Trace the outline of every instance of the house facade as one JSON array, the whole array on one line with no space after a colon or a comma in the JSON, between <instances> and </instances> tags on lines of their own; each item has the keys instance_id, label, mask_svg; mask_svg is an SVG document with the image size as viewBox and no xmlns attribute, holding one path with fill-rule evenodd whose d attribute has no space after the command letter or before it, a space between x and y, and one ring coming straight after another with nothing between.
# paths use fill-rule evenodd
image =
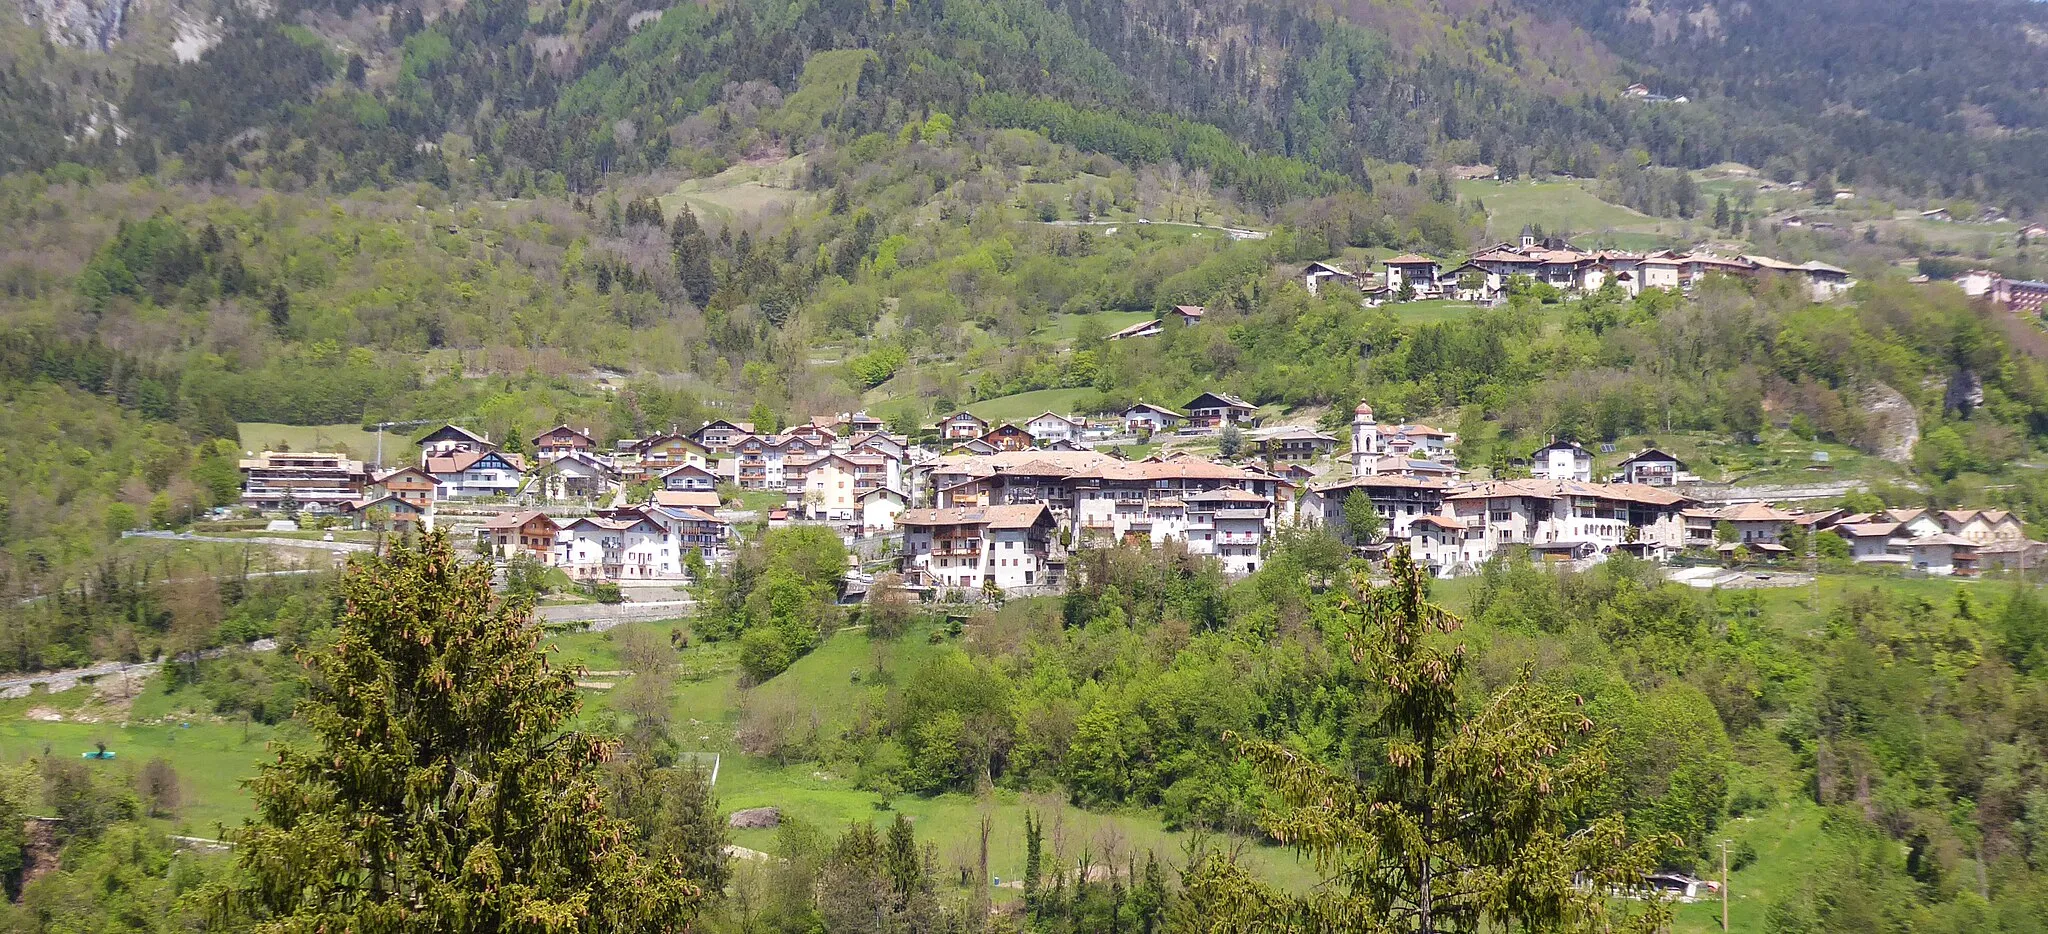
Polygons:
<instances>
[{"instance_id":1,"label":"house facade","mask_svg":"<svg viewBox=\"0 0 2048 934\"><path fill-rule=\"evenodd\" d=\"M1216 431L1227 425L1249 427L1257 424L1256 407L1235 395L1219 392L1203 392L1184 406L1188 413L1186 422L1190 428L1202 431Z\"/></svg>"},{"instance_id":2,"label":"house facade","mask_svg":"<svg viewBox=\"0 0 2048 934\"><path fill-rule=\"evenodd\" d=\"M1574 481L1586 484L1591 481L1593 454L1575 442L1554 440L1532 454L1530 471L1531 477L1538 479Z\"/></svg>"},{"instance_id":3,"label":"house facade","mask_svg":"<svg viewBox=\"0 0 2048 934\"><path fill-rule=\"evenodd\" d=\"M1003 591L1056 586L1063 577L1063 565L1057 561L1052 548L1054 521L1050 510L1042 504L943 508L905 510L896 520L904 535L900 563L907 585L943 590L974 591L992 586Z\"/></svg>"},{"instance_id":4,"label":"house facade","mask_svg":"<svg viewBox=\"0 0 2048 934\"><path fill-rule=\"evenodd\" d=\"M513 495L523 484L523 465L509 455L491 450L428 458L425 469L437 482L436 499L441 500L464 499Z\"/></svg>"},{"instance_id":5,"label":"house facade","mask_svg":"<svg viewBox=\"0 0 2048 934\"><path fill-rule=\"evenodd\" d=\"M323 452L264 452L255 457L239 461L242 479L241 504L259 509L291 509L317 513L339 512L360 498L368 477L364 464L341 453Z\"/></svg>"},{"instance_id":6,"label":"house facade","mask_svg":"<svg viewBox=\"0 0 2048 934\"><path fill-rule=\"evenodd\" d=\"M596 450L596 442L587 432L562 424L532 438L534 453L537 461L544 462L572 454L593 455Z\"/></svg>"}]
</instances>

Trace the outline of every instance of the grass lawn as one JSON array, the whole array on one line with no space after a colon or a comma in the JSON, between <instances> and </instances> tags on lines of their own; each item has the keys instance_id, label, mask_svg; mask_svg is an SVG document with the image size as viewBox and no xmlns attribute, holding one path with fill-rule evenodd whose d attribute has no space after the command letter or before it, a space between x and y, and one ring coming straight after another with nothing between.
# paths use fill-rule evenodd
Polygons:
<instances>
[{"instance_id":1,"label":"grass lawn","mask_svg":"<svg viewBox=\"0 0 2048 934\"><path fill-rule=\"evenodd\" d=\"M1386 306L1402 323L1426 324L1461 319L1479 311L1478 307L1468 302L1445 299L1393 303Z\"/></svg>"},{"instance_id":2,"label":"grass lawn","mask_svg":"<svg viewBox=\"0 0 2048 934\"><path fill-rule=\"evenodd\" d=\"M772 491L754 490L743 490L738 494L741 508L761 513L784 507L787 502L786 494Z\"/></svg>"},{"instance_id":3,"label":"grass lawn","mask_svg":"<svg viewBox=\"0 0 2048 934\"><path fill-rule=\"evenodd\" d=\"M1075 414L1075 406L1082 400L1096 394L1092 388L1038 390L985 400L968 405L967 409L974 414L995 423L1007 422L1022 422L1048 411L1066 415Z\"/></svg>"},{"instance_id":4,"label":"grass lawn","mask_svg":"<svg viewBox=\"0 0 2048 934\"><path fill-rule=\"evenodd\" d=\"M1653 229L1660 223L1659 219L1599 199L1582 184L1574 181L1537 182L1526 180L1505 183L1486 180L1456 182L1461 199L1482 199L1488 212L1488 237L1499 240L1517 237L1525 224L1541 225L1546 231L1564 230L1585 233L1614 229Z\"/></svg>"},{"instance_id":5,"label":"grass lawn","mask_svg":"<svg viewBox=\"0 0 2048 934\"><path fill-rule=\"evenodd\" d=\"M241 447L253 451L272 450L344 452L356 459L368 461L376 458L378 451L378 433L364 430L359 424L299 426L270 423L247 422L238 424ZM417 458L411 430L385 432L382 439L383 463L387 465L409 463Z\"/></svg>"},{"instance_id":6,"label":"grass lawn","mask_svg":"<svg viewBox=\"0 0 2048 934\"><path fill-rule=\"evenodd\" d=\"M235 826L252 811L239 782L254 775L277 728L193 712L204 703L193 696L166 694L153 684L142 688L128 712L94 699L94 689L83 685L54 695L39 690L27 697L0 702L0 761L18 763L47 756L74 760L103 740L116 760L83 760L95 771L130 782L146 763L159 756L170 761L178 773L181 802L165 825L173 833L216 838L221 825ZM54 714L64 717L59 721L40 719Z\"/></svg>"},{"instance_id":7,"label":"grass lawn","mask_svg":"<svg viewBox=\"0 0 2048 934\"><path fill-rule=\"evenodd\" d=\"M1621 461L1646 445L1668 452L1685 463L1691 472L1710 482L1727 482L1748 485L1811 485L1853 480L1897 482L1906 478L1901 466L1841 444L1805 440L1785 430L1765 430L1761 445L1738 444L1723 435L1695 432L1655 433L1616 439L1613 452L1599 452L1597 444L1587 443L1595 452L1595 474L1606 475L1618 470ZM1829 458L1825 463L1813 460L1814 452L1825 452ZM1808 469L1825 465L1825 470Z\"/></svg>"},{"instance_id":8,"label":"grass lawn","mask_svg":"<svg viewBox=\"0 0 2048 934\"><path fill-rule=\"evenodd\" d=\"M684 181L672 192L659 198L664 212L673 217L687 204L697 215L728 223L739 217L794 209L812 198L801 190L799 182L805 165L805 156L797 155L778 162L763 164L740 163L712 176Z\"/></svg>"},{"instance_id":9,"label":"grass lawn","mask_svg":"<svg viewBox=\"0 0 2048 934\"><path fill-rule=\"evenodd\" d=\"M1136 311L1099 311L1086 314L1068 314L1056 315L1036 332L1036 336L1065 344L1074 340L1085 322L1093 322L1104 337L1137 323L1158 317L1150 312Z\"/></svg>"}]
</instances>

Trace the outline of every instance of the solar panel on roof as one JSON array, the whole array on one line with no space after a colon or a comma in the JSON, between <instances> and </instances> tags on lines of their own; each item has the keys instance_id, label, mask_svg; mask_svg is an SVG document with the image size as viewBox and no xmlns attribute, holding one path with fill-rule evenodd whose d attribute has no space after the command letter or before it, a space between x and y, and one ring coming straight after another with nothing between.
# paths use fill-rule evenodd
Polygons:
<instances>
[{"instance_id":1,"label":"solar panel on roof","mask_svg":"<svg viewBox=\"0 0 2048 934\"><path fill-rule=\"evenodd\" d=\"M1616 445L1612 442L1602 442L1599 446L1601 453L1613 453L1616 449Z\"/></svg>"}]
</instances>

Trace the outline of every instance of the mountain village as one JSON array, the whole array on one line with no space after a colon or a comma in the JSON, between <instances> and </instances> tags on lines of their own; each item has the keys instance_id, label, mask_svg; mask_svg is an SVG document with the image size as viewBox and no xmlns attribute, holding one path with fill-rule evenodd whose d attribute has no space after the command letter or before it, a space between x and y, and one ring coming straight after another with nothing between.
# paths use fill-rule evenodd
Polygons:
<instances>
[{"instance_id":1,"label":"mountain village","mask_svg":"<svg viewBox=\"0 0 2048 934\"><path fill-rule=\"evenodd\" d=\"M1595 476L1593 451L1569 439L1553 439L1497 476L1460 467L1455 434L1423 424L1380 424L1367 403L1355 407L1347 440L1300 425L1266 425L1257 407L1227 392L1205 392L1174 407L1143 402L1101 419L1047 412L1020 423L994 423L963 410L907 436L864 412L820 416L774 433L728 419L603 446L587 431L561 424L530 439L532 462L459 425L444 425L419 438L420 462L379 470L339 453L264 451L243 461L243 505L269 515L314 515L383 531L448 529L475 536L480 551L501 562L524 557L582 582L681 583L732 558L735 523L822 524L901 574L905 588L930 598L1058 592L1076 550L1122 545L1183 548L1236 578L1258 570L1276 535L1292 525L1329 527L1366 554L1403 544L1434 576L1463 576L1510 548L1581 567L1621 553L1656 561L1796 564L1806 558L1784 543L1801 532L1834 535L1852 561L1938 576L2026 569L2048 557L2048 545L2028 540L2017 517L1997 509L1791 512L1699 482L1680 459L1654 448L1636 451L1611 474ZM1175 451L1132 458L1125 447L1209 441L1217 456ZM1362 501L1378 516L1377 528L1358 536L1350 527Z\"/></svg>"}]
</instances>

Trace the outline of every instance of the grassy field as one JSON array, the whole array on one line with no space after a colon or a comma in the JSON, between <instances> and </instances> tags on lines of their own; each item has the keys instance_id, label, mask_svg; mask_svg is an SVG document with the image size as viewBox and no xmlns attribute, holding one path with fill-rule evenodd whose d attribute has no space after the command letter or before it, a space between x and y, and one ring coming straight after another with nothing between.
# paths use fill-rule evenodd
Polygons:
<instances>
[{"instance_id":1,"label":"grassy field","mask_svg":"<svg viewBox=\"0 0 2048 934\"><path fill-rule=\"evenodd\" d=\"M84 685L52 695L39 690L27 697L0 702L0 761L16 764L46 756L73 760L102 741L118 757L112 760L83 760L95 771L129 782L149 760L160 757L170 760L178 774L181 802L167 823L172 832L214 838L222 825L236 826L251 810L240 783L254 774L270 740L279 733L275 728L197 713L198 698L167 694L154 685L136 684L137 695L126 710L95 696L95 689Z\"/></svg>"},{"instance_id":2,"label":"grassy field","mask_svg":"<svg viewBox=\"0 0 2048 934\"><path fill-rule=\"evenodd\" d=\"M1106 336L1137 323L1158 317L1150 312L1126 311L1101 311L1085 314L1073 314L1057 315L1036 332L1036 336L1061 343L1069 343L1075 339L1085 323L1093 323L1101 335Z\"/></svg>"},{"instance_id":3,"label":"grassy field","mask_svg":"<svg viewBox=\"0 0 2048 934\"><path fill-rule=\"evenodd\" d=\"M253 451L272 450L344 452L357 459L367 461L376 457L378 450L378 433L364 430L359 424L296 426L271 423L246 422L238 424L240 443L244 449ZM411 463L416 454L412 431L385 432L382 440L383 464Z\"/></svg>"},{"instance_id":4,"label":"grassy field","mask_svg":"<svg viewBox=\"0 0 2048 934\"><path fill-rule=\"evenodd\" d=\"M1899 482L1906 478L1901 466L1844 445L1803 439L1784 430L1765 430L1760 445L1739 444L1722 435L1694 432L1660 433L1616 439L1613 452L1600 452L1597 445L1587 442L1595 452L1595 474L1605 476L1618 470L1621 461L1643 447L1654 447L1678 457L1694 473L1706 481L1764 485L1818 484L1854 480L1877 482ZM1824 464L1813 459L1815 452L1825 452L1829 458Z\"/></svg>"},{"instance_id":5,"label":"grassy field","mask_svg":"<svg viewBox=\"0 0 2048 934\"><path fill-rule=\"evenodd\" d=\"M1600 199L1580 181L1537 182L1525 180L1505 183L1486 180L1458 181L1457 190L1461 200L1482 200L1488 213L1487 235L1490 240L1510 240L1518 236L1524 226L1533 223L1547 232L1569 231L1573 241L1585 248L1648 250L1681 244L1692 236L1709 234L1712 228L1679 220L1653 217Z\"/></svg>"},{"instance_id":6,"label":"grassy field","mask_svg":"<svg viewBox=\"0 0 2048 934\"><path fill-rule=\"evenodd\" d=\"M1428 324L1460 319L1469 316L1478 310L1477 306L1467 302L1445 299L1390 303L1387 307L1397 319L1405 323Z\"/></svg>"},{"instance_id":7,"label":"grassy field","mask_svg":"<svg viewBox=\"0 0 2048 934\"><path fill-rule=\"evenodd\" d=\"M795 209L812 198L801 190L798 182L805 165L805 157L799 155L775 162L741 163L712 176L684 181L672 193L660 197L659 201L667 214L674 215L686 204L699 216L714 219L722 224L744 216L776 213Z\"/></svg>"},{"instance_id":8,"label":"grassy field","mask_svg":"<svg viewBox=\"0 0 2048 934\"><path fill-rule=\"evenodd\" d=\"M1065 415L1074 414L1075 406L1082 400L1093 395L1095 390L1087 388L1039 390L985 400L971 404L967 408L971 413L996 423L1008 421L1022 422L1049 411Z\"/></svg>"}]
</instances>

